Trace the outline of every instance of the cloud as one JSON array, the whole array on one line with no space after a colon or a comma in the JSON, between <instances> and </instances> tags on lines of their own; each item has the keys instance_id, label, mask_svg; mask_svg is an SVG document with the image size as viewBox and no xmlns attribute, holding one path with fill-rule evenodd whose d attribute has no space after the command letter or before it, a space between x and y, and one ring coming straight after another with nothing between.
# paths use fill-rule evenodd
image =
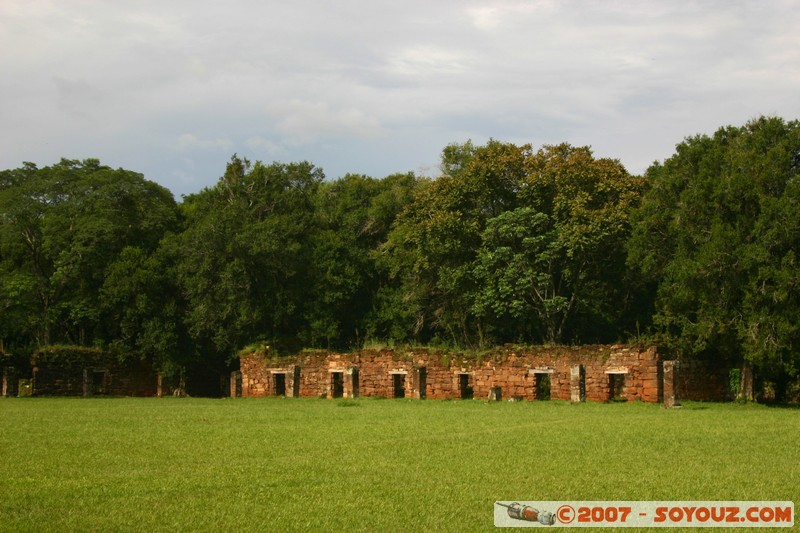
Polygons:
<instances>
[{"instance_id":1,"label":"cloud","mask_svg":"<svg viewBox=\"0 0 800 533\"><path fill-rule=\"evenodd\" d=\"M260 136L249 137L245 142L245 145L251 150L259 154L264 153L274 158L286 156L289 153L285 146Z\"/></svg>"},{"instance_id":2,"label":"cloud","mask_svg":"<svg viewBox=\"0 0 800 533\"><path fill-rule=\"evenodd\" d=\"M85 118L89 118L92 113L104 99L102 90L84 79L71 80L55 76L51 79L57 88L58 98L58 108L68 113Z\"/></svg>"},{"instance_id":3,"label":"cloud","mask_svg":"<svg viewBox=\"0 0 800 533\"><path fill-rule=\"evenodd\" d=\"M176 141L176 145L179 151L185 152L192 151L212 151L229 152L233 149L234 143L228 139L201 139L194 135L186 133L179 136Z\"/></svg>"},{"instance_id":4,"label":"cloud","mask_svg":"<svg viewBox=\"0 0 800 533\"><path fill-rule=\"evenodd\" d=\"M412 77L421 80L430 76L442 77L444 75L463 73L468 69L468 60L456 49L430 45L414 45L400 50L389 59L386 69L391 74L403 77Z\"/></svg>"},{"instance_id":5,"label":"cloud","mask_svg":"<svg viewBox=\"0 0 800 533\"><path fill-rule=\"evenodd\" d=\"M499 29L506 24L516 22L520 16L525 16L533 14L544 15L557 11L558 2L554 0L532 0L524 2L494 2L487 5L480 4L468 7L466 12L473 25L480 30L491 31Z\"/></svg>"},{"instance_id":6,"label":"cloud","mask_svg":"<svg viewBox=\"0 0 800 533\"><path fill-rule=\"evenodd\" d=\"M323 136L343 136L361 138L366 138L383 135L384 131L377 118L357 108L353 107L334 109L325 101L305 101L297 99L292 99L280 106L274 106L268 112L278 120L276 128L284 137L285 142L292 144L308 144Z\"/></svg>"}]
</instances>

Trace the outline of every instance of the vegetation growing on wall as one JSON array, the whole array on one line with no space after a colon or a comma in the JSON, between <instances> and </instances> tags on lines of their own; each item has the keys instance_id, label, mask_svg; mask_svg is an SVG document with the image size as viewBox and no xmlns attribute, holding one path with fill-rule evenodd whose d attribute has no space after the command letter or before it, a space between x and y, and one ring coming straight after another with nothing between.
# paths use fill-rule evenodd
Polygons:
<instances>
[{"instance_id":1,"label":"vegetation growing on wall","mask_svg":"<svg viewBox=\"0 0 800 533\"><path fill-rule=\"evenodd\" d=\"M78 346L47 346L36 350L31 358L32 365L52 365L60 367L70 367L81 368L95 365L102 365L109 359L114 357L98 349Z\"/></svg>"}]
</instances>

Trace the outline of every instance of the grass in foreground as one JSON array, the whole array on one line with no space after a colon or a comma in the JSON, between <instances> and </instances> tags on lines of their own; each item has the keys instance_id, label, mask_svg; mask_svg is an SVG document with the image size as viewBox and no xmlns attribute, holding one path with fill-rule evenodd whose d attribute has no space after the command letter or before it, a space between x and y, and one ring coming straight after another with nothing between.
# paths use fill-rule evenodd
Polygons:
<instances>
[{"instance_id":1,"label":"grass in foreground","mask_svg":"<svg viewBox=\"0 0 800 533\"><path fill-rule=\"evenodd\" d=\"M789 500L800 503L800 410L736 404L689 404L675 411L648 404L570 404L562 402L521 402L291 399L33 399L0 399L0 531L493 531L493 501L502 500Z\"/></svg>"}]
</instances>

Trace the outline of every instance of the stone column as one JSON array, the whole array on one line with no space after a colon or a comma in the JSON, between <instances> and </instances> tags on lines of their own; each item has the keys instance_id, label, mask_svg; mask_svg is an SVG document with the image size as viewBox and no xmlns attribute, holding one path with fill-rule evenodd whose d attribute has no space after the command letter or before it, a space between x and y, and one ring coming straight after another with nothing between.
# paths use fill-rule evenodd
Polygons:
<instances>
[{"instance_id":1,"label":"stone column","mask_svg":"<svg viewBox=\"0 0 800 533\"><path fill-rule=\"evenodd\" d=\"M354 398L359 398L359 367L354 365L354 366L349 367L346 373L347 377L345 388L346 392L345 397Z\"/></svg>"},{"instance_id":2,"label":"stone column","mask_svg":"<svg viewBox=\"0 0 800 533\"><path fill-rule=\"evenodd\" d=\"M585 372L585 368L584 365L574 365L570 367L570 392L571 400L573 403L586 402Z\"/></svg>"},{"instance_id":3,"label":"stone column","mask_svg":"<svg viewBox=\"0 0 800 533\"><path fill-rule=\"evenodd\" d=\"M663 403L666 408L680 407L680 404L678 400L677 387L678 383L676 374L678 364L674 361L663 361Z\"/></svg>"},{"instance_id":4,"label":"stone column","mask_svg":"<svg viewBox=\"0 0 800 533\"><path fill-rule=\"evenodd\" d=\"M301 373L301 367L298 365L291 365L289 374L287 372L287 388L286 393L287 397L300 397Z\"/></svg>"},{"instance_id":5,"label":"stone column","mask_svg":"<svg viewBox=\"0 0 800 533\"><path fill-rule=\"evenodd\" d=\"M427 391L427 367L418 367L413 370L412 381L413 399L426 399Z\"/></svg>"}]
</instances>

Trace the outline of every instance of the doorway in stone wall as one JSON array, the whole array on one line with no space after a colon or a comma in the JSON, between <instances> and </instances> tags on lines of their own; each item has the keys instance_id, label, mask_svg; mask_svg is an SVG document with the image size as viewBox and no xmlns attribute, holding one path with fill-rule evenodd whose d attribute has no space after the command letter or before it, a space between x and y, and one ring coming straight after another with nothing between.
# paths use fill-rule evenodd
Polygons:
<instances>
[{"instance_id":1,"label":"doorway in stone wall","mask_svg":"<svg viewBox=\"0 0 800 533\"><path fill-rule=\"evenodd\" d=\"M393 398L405 398L405 379L406 375L399 373L392 373L392 380Z\"/></svg>"},{"instance_id":2,"label":"doorway in stone wall","mask_svg":"<svg viewBox=\"0 0 800 533\"><path fill-rule=\"evenodd\" d=\"M460 399L473 399L474 392L472 386L470 386L469 380L470 376L466 373L458 373L459 395Z\"/></svg>"},{"instance_id":3,"label":"doorway in stone wall","mask_svg":"<svg viewBox=\"0 0 800 533\"><path fill-rule=\"evenodd\" d=\"M107 393L106 382L107 384L107 378L108 370L92 370L91 393L93 395L103 395Z\"/></svg>"},{"instance_id":4,"label":"doorway in stone wall","mask_svg":"<svg viewBox=\"0 0 800 533\"><path fill-rule=\"evenodd\" d=\"M538 373L534 375L534 386L535 400L542 401L551 400L551 373Z\"/></svg>"},{"instance_id":5,"label":"doorway in stone wall","mask_svg":"<svg viewBox=\"0 0 800 533\"><path fill-rule=\"evenodd\" d=\"M553 370L549 368L543 367L541 368L532 368L528 370L528 375L532 377L533 385L533 400L550 400L552 396L552 378Z\"/></svg>"},{"instance_id":6,"label":"doorway in stone wall","mask_svg":"<svg viewBox=\"0 0 800 533\"><path fill-rule=\"evenodd\" d=\"M330 389L332 398L339 398L343 397L344 389L344 372L339 371L337 372L331 372L331 385Z\"/></svg>"},{"instance_id":7,"label":"doorway in stone wall","mask_svg":"<svg viewBox=\"0 0 800 533\"><path fill-rule=\"evenodd\" d=\"M626 402L627 398L625 395L625 385L626 373L618 372L607 372L608 380L608 401L615 402Z\"/></svg>"},{"instance_id":8,"label":"doorway in stone wall","mask_svg":"<svg viewBox=\"0 0 800 533\"><path fill-rule=\"evenodd\" d=\"M286 396L286 373L273 373L273 394L276 396Z\"/></svg>"}]
</instances>

